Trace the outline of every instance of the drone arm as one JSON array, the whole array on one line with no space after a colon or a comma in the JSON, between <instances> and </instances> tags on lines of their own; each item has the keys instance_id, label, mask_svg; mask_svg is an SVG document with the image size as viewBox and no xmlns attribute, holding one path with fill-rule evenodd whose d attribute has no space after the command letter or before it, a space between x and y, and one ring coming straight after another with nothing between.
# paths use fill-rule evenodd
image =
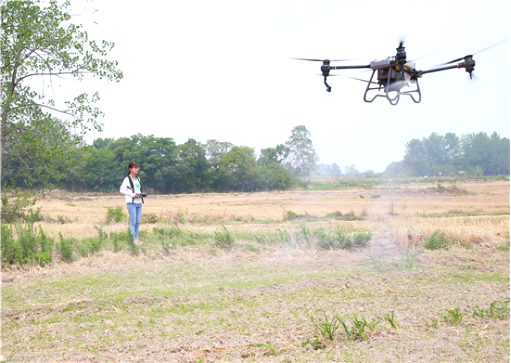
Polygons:
<instances>
[{"instance_id":1,"label":"drone arm","mask_svg":"<svg viewBox=\"0 0 511 363\"><path fill-rule=\"evenodd\" d=\"M461 68L465 66L464 65L463 63L459 63L451 66L439 68L430 69L430 70L421 71L417 71L418 76L419 75L423 75L423 74L436 72L448 70L457 68Z\"/></svg>"},{"instance_id":2,"label":"drone arm","mask_svg":"<svg viewBox=\"0 0 511 363\"><path fill-rule=\"evenodd\" d=\"M330 68L330 70L350 69L360 69L371 68L370 65L353 65L349 66L329 66Z\"/></svg>"}]
</instances>

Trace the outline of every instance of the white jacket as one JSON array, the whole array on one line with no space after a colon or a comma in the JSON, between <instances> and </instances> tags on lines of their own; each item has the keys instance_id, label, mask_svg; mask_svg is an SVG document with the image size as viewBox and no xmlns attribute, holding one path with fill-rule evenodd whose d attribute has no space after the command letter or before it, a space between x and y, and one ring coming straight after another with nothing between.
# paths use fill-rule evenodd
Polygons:
<instances>
[{"instance_id":1,"label":"white jacket","mask_svg":"<svg viewBox=\"0 0 511 363\"><path fill-rule=\"evenodd\" d=\"M126 176L121 185L120 189L120 193L124 194L126 197L126 203L142 203L142 199L140 198L134 198L135 194L141 193L140 183L140 179L136 178L137 179L132 179L135 190L136 191L131 191L131 186L128 178L131 178L131 176Z\"/></svg>"}]
</instances>

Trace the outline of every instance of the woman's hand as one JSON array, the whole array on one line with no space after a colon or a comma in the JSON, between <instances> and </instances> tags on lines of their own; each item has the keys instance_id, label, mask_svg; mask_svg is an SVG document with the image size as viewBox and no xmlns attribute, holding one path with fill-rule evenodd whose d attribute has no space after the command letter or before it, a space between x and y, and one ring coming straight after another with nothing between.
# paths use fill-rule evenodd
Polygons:
<instances>
[{"instance_id":1,"label":"woman's hand","mask_svg":"<svg viewBox=\"0 0 511 363\"><path fill-rule=\"evenodd\" d=\"M136 194L135 195L136 196L132 197L136 199L140 197Z\"/></svg>"}]
</instances>

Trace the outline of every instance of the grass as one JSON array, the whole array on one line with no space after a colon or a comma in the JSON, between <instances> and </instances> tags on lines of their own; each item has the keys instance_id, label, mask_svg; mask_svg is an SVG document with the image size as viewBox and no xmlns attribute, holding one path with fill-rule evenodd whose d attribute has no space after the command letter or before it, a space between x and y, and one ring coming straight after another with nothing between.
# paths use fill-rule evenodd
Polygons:
<instances>
[{"instance_id":1,"label":"grass","mask_svg":"<svg viewBox=\"0 0 511 363\"><path fill-rule=\"evenodd\" d=\"M457 282L455 290L445 281L459 273L459 265L421 264L419 275L407 270L390 271L383 277L358 269L356 253L340 250L305 250L279 248L263 252L232 252L211 258L204 255L204 250L176 250L168 258L142 265L143 257L130 255L129 251L109 252L124 262L121 266L95 270L94 261L107 258L107 254L90 256L74 274L69 266L64 273L42 275L37 279L24 279L3 285L4 354L9 361L56 360L84 360L89 353L104 362L119 354L125 359L138 355L140 361L152 361L193 359L230 361L243 354L256 362L275 357L280 361L312 360L316 361L345 360L357 355L359 361L375 361L388 354L389 344L392 353L415 360L409 352L409 344L389 331L398 329L412 339L421 339L423 346L414 348L423 354L430 352L431 344L443 347L442 335L449 326L458 326L476 332L486 332L483 339L493 349L482 352L467 346L464 351L451 349L463 343L463 336L450 336L447 349L436 352L438 359L449 361L460 355L465 361L477 354L485 361L502 361L508 353L504 353L509 325L488 325L485 321L492 318L487 313L484 318L465 317L456 325L447 322L437 313L449 309L449 301L458 300L460 291L471 297L458 311L473 311L479 305L490 311L495 300L493 311L504 310L509 284L502 284L508 272L501 272L502 279L474 278ZM491 255L485 250L470 251L453 248L448 253L463 257L471 254L477 259L488 259ZM437 330L416 323L429 317L437 318ZM504 252L498 252L499 268L508 268ZM433 251L427 251L426 261L436 258ZM474 263L467 259L459 262L468 265ZM133 347L129 352L122 349L127 346ZM329 358L320 354L333 354ZM184 351L174 350L184 346Z\"/></svg>"}]
</instances>

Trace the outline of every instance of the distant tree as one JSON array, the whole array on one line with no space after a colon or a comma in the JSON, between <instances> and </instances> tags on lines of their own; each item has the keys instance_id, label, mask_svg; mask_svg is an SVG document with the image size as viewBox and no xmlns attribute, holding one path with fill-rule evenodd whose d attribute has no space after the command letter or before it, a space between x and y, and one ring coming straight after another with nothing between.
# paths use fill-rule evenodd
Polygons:
<instances>
[{"instance_id":1,"label":"distant tree","mask_svg":"<svg viewBox=\"0 0 511 363\"><path fill-rule=\"evenodd\" d=\"M340 167L335 163L333 163L330 168L331 170L331 175L335 177L339 177L342 176L342 172Z\"/></svg>"},{"instance_id":2,"label":"distant tree","mask_svg":"<svg viewBox=\"0 0 511 363\"><path fill-rule=\"evenodd\" d=\"M404 160L404 166L408 173L412 175L419 176L423 176L429 174L429 165L425 155L426 155L425 149L423 143L418 139L413 139L406 144Z\"/></svg>"},{"instance_id":3,"label":"distant tree","mask_svg":"<svg viewBox=\"0 0 511 363\"><path fill-rule=\"evenodd\" d=\"M490 137L484 132L469 134L459 137L452 133L447 133L443 136L433 133L428 137L421 140L413 139L407 143L403 162L390 164L387 168L386 174L403 173L416 176L431 175L458 175L462 173L468 175L493 175L500 174L509 175L510 166L510 150L508 138L501 138L495 131Z\"/></svg>"},{"instance_id":4,"label":"distant tree","mask_svg":"<svg viewBox=\"0 0 511 363\"><path fill-rule=\"evenodd\" d=\"M355 165L352 164L350 167L350 165L346 165L345 167L345 171L344 172L345 176L352 177L356 177L360 175L360 173L357 169Z\"/></svg>"},{"instance_id":5,"label":"distant tree","mask_svg":"<svg viewBox=\"0 0 511 363\"><path fill-rule=\"evenodd\" d=\"M289 151L288 159L290 168L295 176L308 176L310 172L316 169L319 160L312 143L310 132L302 124L294 128L291 135L285 145Z\"/></svg>"},{"instance_id":6,"label":"distant tree","mask_svg":"<svg viewBox=\"0 0 511 363\"><path fill-rule=\"evenodd\" d=\"M402 161L398 162L393 162L387 166L387 167L384 173L387 175L400 175L405 174L405 169L404 162Z\"/></svg>"}]
</instances>

